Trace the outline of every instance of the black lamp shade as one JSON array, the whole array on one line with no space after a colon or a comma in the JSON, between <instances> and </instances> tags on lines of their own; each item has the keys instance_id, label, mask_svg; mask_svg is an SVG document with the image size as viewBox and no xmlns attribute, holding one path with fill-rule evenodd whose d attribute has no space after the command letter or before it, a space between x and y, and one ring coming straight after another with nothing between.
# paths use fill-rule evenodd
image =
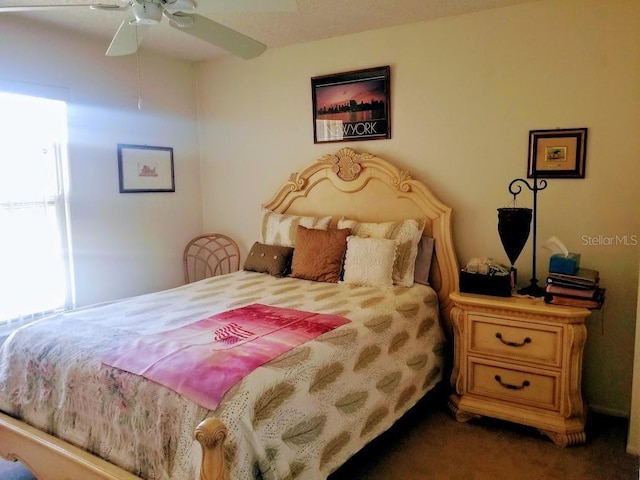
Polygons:
<instances>
[{"instance_id":1,"label":"black lamp shade","mask_svg":"<svg viewBox=\"0 0 640 480\"><path fill-rule=\"evenodd\" d=\"M498 232L503 246L512 266L513 266L523 249L529 237L532 217L532 209L521 207L510 207L508 208L498 208Z\"/></svg>"}]
</instances>

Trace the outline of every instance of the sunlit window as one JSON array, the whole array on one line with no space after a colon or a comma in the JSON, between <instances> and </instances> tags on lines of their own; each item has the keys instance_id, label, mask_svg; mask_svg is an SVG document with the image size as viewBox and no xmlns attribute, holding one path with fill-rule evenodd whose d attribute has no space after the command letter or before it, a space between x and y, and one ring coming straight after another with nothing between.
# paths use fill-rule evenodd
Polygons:
<instances>
[{"instance_id":1,"label":"sunlit window","mask_svg":"<svg viewBox=\"0 0 640 480\"><path fill-rule=\"evenodd\" d=\"M42 314L65 307L69 298L65 202L62 168L63 152L66 144L66 106L64 102L0 92L0 328L16 327Z\"/></svg>"}]
</instances>

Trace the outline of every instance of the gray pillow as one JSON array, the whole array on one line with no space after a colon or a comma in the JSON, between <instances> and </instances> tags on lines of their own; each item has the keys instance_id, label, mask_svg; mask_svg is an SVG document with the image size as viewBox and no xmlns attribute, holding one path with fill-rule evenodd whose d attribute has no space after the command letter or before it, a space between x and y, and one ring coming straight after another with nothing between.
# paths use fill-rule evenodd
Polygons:
<instances>
[{"instance_id":1,"label":"gray pillow","mask_svg":"<svg viewBox=\"0 0 640 480\"><path fill-rule=\"evenodd\" d=\"M422 236L418 246L418 250L415 267L414 277L414 281L421 284L429 285L429 278L434 246L434 239L427 236Z\"/></svg>"}]
</instances>

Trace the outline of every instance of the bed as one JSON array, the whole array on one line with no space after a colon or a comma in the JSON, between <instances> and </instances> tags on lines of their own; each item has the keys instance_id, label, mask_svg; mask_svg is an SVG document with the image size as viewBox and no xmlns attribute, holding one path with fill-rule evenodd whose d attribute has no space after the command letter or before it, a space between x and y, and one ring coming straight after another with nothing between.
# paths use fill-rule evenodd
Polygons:
<instances>
[{"instance_id":1,"label":"bed","mask_svg":"<svg viewBox=\"0 0 640 480\"><path fill-rule=\"evenodd\" d=\"M263 206L261 230L242 271L204 280L169 290L67 312L19 329L0 348L0 456L22 462L40 479L182 479L325 478L365 445L387 429L442 379L447 359L446 338L451 339L449 293L458 286L458 268L451 233L451 209L440 202L425 185L382 158L347 148L323 156L298 173L294 173ZM216 341L227 346L252 341L241 316L260 315L279 321L295 313L291 335L301 337L237 379L215 388L206 383L215 376L197 376L195 367L179 379L180 386L164 383L162 361L168 357L210 347L193 341L185 347L195 328L214 328ZM339 279L313 275L327 266L333 275L335 260L313 263L343 242ZM290 274L282 276L280 261L263 263L266 258L288 255ZM420 232L410 243L400 236L409 227ZM199 388L200 395L215 393L200 402L193 392ZM263 342L280 328L258 335ZM385 261L370 260L384 250ZM142 358L140 372L130 366ZM421 268L416 261L416 248L423 261ZM246 343L257 353L258 344ZM216 327L226 318L225 328Z\"/></svg>"}]
</instances>

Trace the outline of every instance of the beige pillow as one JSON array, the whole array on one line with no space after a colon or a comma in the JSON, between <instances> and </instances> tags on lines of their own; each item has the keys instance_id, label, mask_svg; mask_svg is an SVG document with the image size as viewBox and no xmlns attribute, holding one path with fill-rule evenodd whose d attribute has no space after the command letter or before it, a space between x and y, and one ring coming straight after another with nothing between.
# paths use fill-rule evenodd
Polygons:
<instances>
[{"instance_id":1,"label":"beige pillow","mask_svg":"<svg viewBox=\"0 0 640 480\"><path fill-rule=\"evenodd\" d=\"M347 284L387 287L394 285L392 275L397 246L397 241L388 239L364 238L349 236L347 240L347 247L344 265L344 272L343 281Z\"/></svg>"},{"instance_id":2,"label":"beige pillow","mask_svg":"<svg viewBox=\"0 0 640 480\"><path fill-rule=\"evenodd\" d=\"M408 287L412 286L414 282L415 263L417 255L418 246L426 221L425 219L410 219L398 222L368 223L359 222L343 218L338 221L338 228L350 228L352 235L360 237L382 238L396 240L398 244L394 266L393 279L396 285Z\"/></svg>"},{"instance_id":3,"label":"beige pillow","mask_svg":"<svg viewBox=\"0 0 640 480\"><path fill-rule=\"evenodd\" d=\"M264 244L294 247L295 241L296 227L300 225L310 228L325 230L329 227L331 220L331 216L323 217L311 217L276 213L262 208L262 215L261 228L259 242Z\"/></svg>"},{"instance_id":4,"label":"beige pillow","mask_svg":"<svg viewBox=\"0 0 640 480\"><path fill-rule=\"evenodd\" d=\"M296 240L292 263L291 276L308 280L337 283L340 279L346 247L346 239L350 232L349 229L332 229L324 230L310 229L298 225L296 233Z\"/></svg>"},{"instance_id":5,"label":"beige pillow","mask_svg":"<svg viewBox=\"0 0 640 480\"><path fill-rule=\"evenodd\" d=\"M248 255L244 265L244 270L262 273L266 273L278 277L287 275L289 271L294 248L281 246L267 245L257 242L255 242Z\"/></svg>"}]
</instances>

